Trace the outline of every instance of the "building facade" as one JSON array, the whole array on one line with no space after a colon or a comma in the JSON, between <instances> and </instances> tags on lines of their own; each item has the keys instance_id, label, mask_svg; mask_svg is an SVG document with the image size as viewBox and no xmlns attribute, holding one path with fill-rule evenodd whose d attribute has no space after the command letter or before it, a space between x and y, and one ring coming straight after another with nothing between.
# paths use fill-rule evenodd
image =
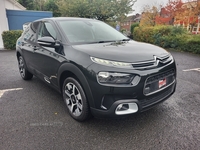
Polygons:
<instances>
[{"instance_id":1,"label":"building facade","mask_svg":"<svg viewBox=\"0 0 200 150\"><path fill-rule=\"evenodd\" d=\"M134 23L140 22L141 16L140 14L135 14L137 15L132 15L127 17L124 21L121 21L120 26L121 24L121 29L125 29L126 31L130 31L131 25Z\"/></svg>"},{"instance_id":2,"label":"building facade","mask_svg":"<svg viewBox=\"0 0 200 150\"><path fill-rule=\"evenodd\" d=\"M8 19L7 20L6 10L25 10L26 8L24 7L16 1L14 0L1 0L0 3L0 21L1 19L0 28L0 49L4 48L3 47L2 35L1 37L1 35L3 31L5 31L9 30Z\"/></svg>"},{"instance_id":3,"label":"building facade","mask_svg":"<svg viewBox=\"0 0 200 150\"><path fill-rule=\"evenodd\" d=\"M0 49L3 49L3 45L2 34L3 31L14 30L22 30L23 28L23 24L28 23L26 22L31 22L38 19L44 18L48 18L53 16L53 13L49 11L34 11L26 10L26 8L24 7L15 0L0 0L0 38Z\"/></svg>"},{"instance_id":4,"label":"building facade","mask_svg":"<svg viewBox=\"0 0 200 150\"><path fill-rule=\"evenodd\" d=\"M174 25L177 26L181 26L185 28L189 31L190 31L195 34L200 34L200 0L195 0L193 1L184 3L182 6L183 11L182 14L177 14L175 17Z\"/></svg>"}]
</instances>

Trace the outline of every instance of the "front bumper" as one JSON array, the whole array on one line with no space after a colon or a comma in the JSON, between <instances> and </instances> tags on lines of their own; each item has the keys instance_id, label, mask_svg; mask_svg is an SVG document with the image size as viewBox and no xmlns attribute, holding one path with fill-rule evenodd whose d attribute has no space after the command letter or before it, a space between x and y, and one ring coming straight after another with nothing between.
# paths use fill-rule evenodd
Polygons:
<instances>
[{"instance_id":1,"label":"front bumper","mask_svg":"<svg viewBox=\"0 0 200 150\"><path fill-rule=\"evenodd\" d=\"M136 104L137 106L137 108L135 107L135 111L132 112L134 113L126 113L128 114L126 115L135 113L140 112L142 112L147 110L164 101L170 97L175 91L176 87L176 80L174 83L165 89L157 93L150 96L148 96L143 99L123 99L115 101L110 107L110 108L105 110L99 109L91 108L91 112L94 116L101 117L99 116L107 117L111 117L120 116L120 114L118 114L117 115L116 110L120 104ZM101 108L103 106L102 104ZM124 113L123 115L125 115ZM136 110L137 109L137 112Z\"/></svg>"},{"instance_id":2,"label":"front bumper","mask_svg":"<svg viewBox=\"0 0 200 150\"><path fill-rule=\"evenodd\" d=\"M94 105L90 105L92 114L95 116L106 116L110 117L115 116L122 116L126 114L126 113L116 113L116 109L122 104L131 104L130 107L133 107L127 113L128 114L140 112L147 110L161 102L167 99L175 92L176 86L176 65L174 60L168 64L152 69L143 70L125 69L106 67L101 65L95 64L91 65L88 69L89 74L87 75L87 79L90 86L93 97ZM121 73L126 73L139 75L141 77L139 83L134 86L108 86L100 85L97 81L96 75L101 71L109 71ZM163 86L162 82L166 83Z\"/></svg>"}]
</instances>

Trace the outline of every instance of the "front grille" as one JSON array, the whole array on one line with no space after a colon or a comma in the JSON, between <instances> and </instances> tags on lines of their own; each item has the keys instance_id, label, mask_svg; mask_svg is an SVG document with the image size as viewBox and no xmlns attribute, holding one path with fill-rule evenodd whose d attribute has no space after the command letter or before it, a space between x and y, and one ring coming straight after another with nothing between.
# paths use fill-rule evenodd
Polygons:
<instances>
[{"instance_id":1,"label":"front grille","mask_svg":"<svg viewBox=\"0 0 200 150\"><path fill-rule=\"evenodd\" d=\"M175 80L175 71L176 70L172 69L171 70L161 73L155 75L148 78L147 79L145 83L144 90L144 95L150 95L160 91L171 85ZM165 84L162 86L161 87L159 83L163 80L165 80Z\"/></svg>"},{"instance_id":2,"label":"front grille","mask_svg":"<svg viewBox=\"0 0 200 150\"><path fill-rule=\"evenodd\" d=\"M142 106L142 109L144 109L151 106L164 100L169 96L172 94L174 88L174 84L170 86L164 90L158 93L148 97L147 98L140 101Z\"/></svg>"},{"instance_id":3,"label":"front grille","mask_svg":"<svg viewBox=\"0 0 200 150\"><path fill-rule=\"evenodd\" d=\"M139 70L146 70L154 68L165 65L169 63L173 60L172 56L168 55L163 57L158 57L154 56L154 59L149 61L142 62L132 63L133 68Z\"/></svg>"}]
</instances>

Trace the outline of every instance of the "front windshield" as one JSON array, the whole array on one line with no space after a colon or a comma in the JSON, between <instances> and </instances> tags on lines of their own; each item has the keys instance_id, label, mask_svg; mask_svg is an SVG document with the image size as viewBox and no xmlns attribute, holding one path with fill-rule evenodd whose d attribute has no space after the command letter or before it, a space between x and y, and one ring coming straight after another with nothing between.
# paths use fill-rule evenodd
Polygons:
<instances>
[{"instance_id":1,"label":"front windshield","mask_svg":"<svg viewBox=\"0 0 200 150\"><path fill-rule=\"evenodd\" d=\"M68 39L72 44L87 43L100 43L116 41L123 40L127 40L129 39L115 29L103 22L94 20L85 20L87 21L79 20L62 20L58 22L60 23L59 24L62 29L64 33Z\"/></svg>"}]
</instances>

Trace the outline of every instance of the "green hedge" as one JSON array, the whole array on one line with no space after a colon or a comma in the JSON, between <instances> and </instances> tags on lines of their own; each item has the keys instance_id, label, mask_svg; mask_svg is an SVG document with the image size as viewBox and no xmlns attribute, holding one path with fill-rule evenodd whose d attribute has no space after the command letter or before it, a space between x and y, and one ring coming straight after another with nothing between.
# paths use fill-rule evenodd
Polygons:
<instances>
[{"instance_id":1,"label":"green hedge","mask_svg":"<svg viewBox=\"0 0 200 150\"><path fill-rule=\"evenodd\" d=\"M2 37L5 50L6 49L11 50L15 50L16 44L17 39L20 37L23 31L19 30L12 30L10 31L5 31L2 33Z\"/></svg>"},{"instance_id":2,"label":"green hedge","mask_svg":"<svg viewBox=\"0 0 200 150\"><path fill-rule=\"evenodd\" d=\"M164 48L173 48L189 52L200 54L200 35L192 35L187 32L187 31L180 27L166 26L157 26L153 27L136 27L133 32L134 36L134 40L154 44Z\"/></svg>"},{"instance_id":3,"label":"green hedge","mask_svg":"<svg viewBox=\"0 0 200 150\"><path fill-rule=\"evenodd\" d=\"M139 23L135 23L131 24L131 34L133 34L134 29L137 27L139 27Z\"/></svg>"},{"instance_id":4,"label":"green hedge","mask_svg":"<svg viewBox=\"0 0 200 150\"><path fill-rule=\"evenodd\" d=\"M189 35L185 36L184 40L182 40L182 42L178 47L178 49L188 52L197 53L195 54L200 54L200 35Z\"/></svg>"},{"instance_id":5,"label":"green hedge","mask_svg":"<svg viewBox=\"0 0 200 150\"><path fill-rule=\"evenodd\" d=\"M143 42L152 43L153 45L154 41L153 36L155 35L155 31L153 27L144 27L146 28L142 27L144 28L139 27L135 27L134 31L133 32L133 36L134 40L141 41Z\"/></svg>"},{"instance_id":6,"label":"green hedge","mask_svg":"<svg viewBox=\"0 0 200 150\"><path fill-rule=\"evenodd\" d=\"M163 40L167 39L171 37L175 37L186 33L186 32L183 28L170 26L156 26L154 27L136 27L133 32L134 36L134 39L139 41L146 42L150 43L155 44L162 42L164 42ZM162 37L164 39L159 39Z\"/></svg>"}]
</instances>

